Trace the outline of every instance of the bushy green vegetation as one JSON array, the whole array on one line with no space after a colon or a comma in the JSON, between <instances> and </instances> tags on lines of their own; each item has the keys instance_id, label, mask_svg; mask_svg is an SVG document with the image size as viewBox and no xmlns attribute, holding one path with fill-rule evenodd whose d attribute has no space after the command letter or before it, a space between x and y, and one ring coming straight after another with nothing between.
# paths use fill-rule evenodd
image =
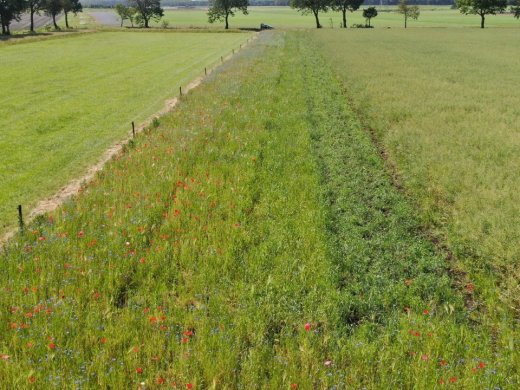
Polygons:
<instances>
[{"instance_id":1,"label":"bushy green vegetation","mask_svg":"<svg viewBox=\"0 0 520 390\"><path fill-rule=\"evenodd\" d=\"M520 81L520 67L514 55L520 48L514 31L491 31L481 35L467 30L420 30L409 36L405 31L374 32L369 35L357 31L347 35L328 32L315 35L325 54L334 64L366 125L373 129L408 191L422 212L422 221L453 251L452 270L466 276L480 296L474 303L479 313L479 321L495 331L498 344L513 345L518 342L518 316L520 312L518 260L520 256L519 209L520 202L517 146L520 141L517 129L520 117L517 107L519 93L517 86Z\"/></svg>"},{"instance_id":2,"label":"bushy green vegetation","mask_svg":"<svg viewBox=\"0 0 520 390\"><path fill-rule=\"evenodd\" d=\"M204 73L204 69L220 61L220 56L228 54L252 35L244 33L224 34L157 33L99 33L13 45L0 45L1 67L0 82L4 91L10 91L0 96L0 148L3 152L0 164L0 232L16 223L16 208L19 203L28 209L35 201L54 192L71 178L83 173L87 167L97 161L105 149L128 133L131 121L138 123L163 107L166 99L178 94L179 86L184 86L197 76Z\"/></svg>"},{"instance_id":3,"label":"bushy green vegetation","mask_svg":"<svg viewBox=\"0 0 520 390\"><path fill-rule=\"evenodd\" d=\"M472 315L473 285L465 285L465 294L453 287L460 278L451 274L445 256L422 233L413 207L394 185L377 148L346 101L347 96L336 76L307 33L264 33L257 42L211 76L204 86L183 98L180 109L160 120L160 124L141 135L74 199L53 214L41 217L1 255L4 292L0 298L0 322L7 328L0 337L0 374L8 386L66 387L70 386L119 388L175 386L185 388L431 388L445 384L460 387L513 387L519 382L515 343L502 344L503 338Z\"/></svg>"}]
</instances>

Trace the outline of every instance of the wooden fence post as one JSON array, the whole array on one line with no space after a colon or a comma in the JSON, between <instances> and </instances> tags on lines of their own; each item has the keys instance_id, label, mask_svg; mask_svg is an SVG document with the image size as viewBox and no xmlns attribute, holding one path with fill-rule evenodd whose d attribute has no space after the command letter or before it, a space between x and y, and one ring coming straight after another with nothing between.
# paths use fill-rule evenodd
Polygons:
<instances>
[{"instance_id":1,"label":"wooden fence post","mask_svg":"<svg viewBox=\"0 0 520 390\"><path fill-rule=\"evenodd\" d=\"M20 232L23 233L24 229L24 223L23 218L22 205L18 205L18 216Z\"/></svg>"}]
</instances>

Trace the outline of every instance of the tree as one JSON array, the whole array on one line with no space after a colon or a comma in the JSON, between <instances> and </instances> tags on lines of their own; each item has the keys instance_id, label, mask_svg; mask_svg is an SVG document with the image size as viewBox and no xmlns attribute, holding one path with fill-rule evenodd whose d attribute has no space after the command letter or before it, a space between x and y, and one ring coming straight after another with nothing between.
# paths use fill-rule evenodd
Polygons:
<instances>
[{"instance_id":1,"label":"tree","mask_svg":"<svg viewBox=\"0 0 520 390\"><path fill-rule=\"evenodd\" d=\"M39 12L42 8L43 4L43 0L28 0L27 3L27 8L29 12L30 16L30 31L34 33L34 16L35 14L39 14Z\"/></svg>"},{"instance_id":2,"label":"tree","mask_svg":"<svg viewBox=\"0 0 520 390\"><path fill-rule=\"evenodd\" d=\"M59 31L59 27L56 22L56 17L63 9L63 5L62 0L43 0L42 9L43 10L44 10L47 15L52 17L54 28Z\"/></svg>"},{"instance_id":3,"label":"tree","mask_svg":"<svg viewBox=\"0 0 520 390\"><path fill-rule=\"evenodd\" d=\"M229 16L234 16L234 10L241 11L244 15L248 15L248 0L210 0L209 4L208 15L208 19L209 23L213 23L216 21L225 21L225 29L229 28L228 20Z\"/></svg>"},{"instance_id":4,"label":"tree","mask_svg":"<svg viewBox=\"0 0 520 390\"><path fill-rule=\"evenodd\" d=\"M25 0L0 0L0 23L2 27L2 35L10 35L10 25L13 20L20 20L21 13L25 10L26 6Z\"/></svg>"},{"instance_id":5,"label":"tree","mask_svg":"<svg viewBox=\"0 0 520 390\"><path fill-rule=\"evenodd\" d=\"M62 0L62 4L63 10L65 17L66 28L69 28L68 19L68 13L72 12L76 16L78 12L82 12L82 4L78 1L80 0Z\"/></svg>"},{"instance_id":6,"label":"tree","mask_svg":"<svg viewBox=\"0 0 520 390\"><path fill-rule=\"evenodd\" d=\"M337 11L342 11L342 27L347 29L347 25L346 12L348 11L353 12L357 10L363 4L364 0L331 0L331 6L332 10Z\"/></svg>"},{"instance_id":7,"label":"tree","mask_svg":"<svg viewBox=\"0 0 520 390\"><path fill-rule=\"evenodd\" d=\"M517 0L516 2L516 6L511 6L511 11L513 14L515 18L520 19L520 0Z\"/></svg>"},{"instance_id":8,"label":"tree","mask_svg":"<svg viewBox=\"0 0 520 390\"><path fill-rule=\"evenodd\" d=\"M507 0L456 0L456 4L462 14L478 14L481 18L481 23L480 27L484 29L485 23L485 16L489 14L494 15L497 13L503 12L507 6Z\"/></svg>"},{"instance_id":9,"label":"tree","mask_svg":"<svg viewBox=\"0 0 520 390\"><path fill-rule=\"evenodd\" d=\"M404 15L404 27L407 28L407 22L408 18L412 19L417 20L420 14L420 11L418 6L416 5L410 6L407 4L407 0L400 0L399 3L398 10L397 12Z\"/></svg>"},{"instance_id":10,"label":"tree","mask_svg":"<svg viewBox=\"0 0 520 390\"><path fill-rule=\"evenodd\" d=\"M324 12L328 11L331 5L331 0L291 0L291 7L299 10L302 14L306 14L312 12L315 18L317 28L322 28L319 19L319 13L320 11Z\"/></svg>"},{"instance_id":11,"label":"tree","mask_svg":"<svg viewBox=\"0 0 520 390\"><path fill-rule=\"evenodd\" d=\"M131 23L131 26L133 29L134 25L134 21L136 17L137 11L135 8L131 7L129 7L128 14L128 19L129 19Z\"/></svg>"},{"instance_id":12,"label":"tree","mask_svg":"<svg viewBox=\"0 0 520 390\"><path fill-rule=\"evenodd\" d=\"M160 6L160 0L128 0L128 4L136 10L137 15L135 19L138 24L143 26L148 29L149 26L149 21L153 19L154 20L159 21L164 14L163 10Z\"/></svg>"},{"instance_id":13,"label":"tree","mask_svg":"<svg viewBox=\"0 0 520 390\"><path fill-rule=\"evenodd\" d=\"M378 15L377 9L374 7L370 7L363 10L363 16L366 20L367 21L366 25L370 27L370 20Z\"/></svg>"},{"instance_id":14,"label":"tree","mask_svg":"<svg viewBox=\"0 0 520 390\"><path fill-rule=\"evenodd\" d=\"M123 27L124 20L129 19L131 22L133 28L133 19L136 12L135 8L125 6L125 5L118 3L120 4L116 4L115 9L116 12L119 16L121 20L121 27Z\"/></svg>"}]
</instances>

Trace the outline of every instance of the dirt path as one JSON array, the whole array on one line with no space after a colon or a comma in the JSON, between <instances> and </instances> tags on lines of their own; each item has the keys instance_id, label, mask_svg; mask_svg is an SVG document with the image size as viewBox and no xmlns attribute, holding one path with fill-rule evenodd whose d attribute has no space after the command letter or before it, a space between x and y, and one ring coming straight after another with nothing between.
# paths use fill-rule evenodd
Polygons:
<instances>
[{"instance_id":1,"label":"dirt path","mask_svg":"<svg viewBox=\"0 0 520 390\"><path fill-rule=\"evenodd\" d=\"M69 198L79 192L82 184L93 179L98 171L102 170L107 162L122 151L123 147L132 139L133 135L131 130L124 139L116 143L106 150L98 162L90 167L84 175L71 181L52 196L46 199L41 200L37 204L29 213L24 220L27 225L38 216L54 210L62 204ZM178 102L178 97L173 98L165 101L164 108L152 115L135 129L136 134L141 132L152 123L155 118L162 116L171 111L175 108ZM189 83L183 90L183 94L187 93L200 85L207 76L200 76ZM13 229L0 237L0 250L4 244L18 232L18 229ZM258 37L258 32L247 42L240 47L244 48ZM208 77L219 65L207 70ZM224 62L233 57L233 53L223 58Z\"/></svg>"}]
</instances>

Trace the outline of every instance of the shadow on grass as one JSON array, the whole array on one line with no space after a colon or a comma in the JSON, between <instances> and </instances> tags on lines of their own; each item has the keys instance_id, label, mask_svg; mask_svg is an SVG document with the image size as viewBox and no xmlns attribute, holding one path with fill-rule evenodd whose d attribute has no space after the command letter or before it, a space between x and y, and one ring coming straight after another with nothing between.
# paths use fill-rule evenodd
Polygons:
<instances>
[{"instance_id":1,"label":"shadow on grass","mask_svg":"<svg viewBox=\"0 0 520 390\"><path fill-rule=\"evenodd\" d=\"M17 40L26 38L30 37L49 36L53 34L50 32L24 32L22 33L17 33L10 35L0 35L0 41L4 41Z\"/></svg>"}]
</instances>

